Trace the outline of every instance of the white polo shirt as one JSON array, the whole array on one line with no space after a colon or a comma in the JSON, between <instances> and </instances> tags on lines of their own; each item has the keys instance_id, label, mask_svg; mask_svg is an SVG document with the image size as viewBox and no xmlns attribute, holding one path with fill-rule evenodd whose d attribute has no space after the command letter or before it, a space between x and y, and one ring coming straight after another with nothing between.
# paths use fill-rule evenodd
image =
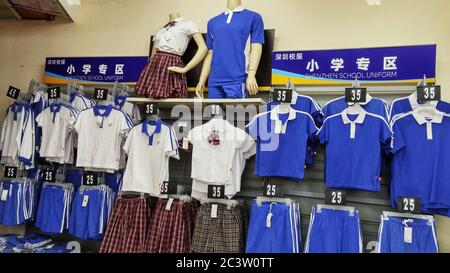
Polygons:
<instances>
[{"instance_id":1,"label":"white polo shirt","mask_svg":"<svg viewBox=\"0 0 450 273\"><path fill-rule=\"evenodd\" d=\"M97 105L89 109L82 111L79 115L74 127L78 135L78 145L76 166L92 169L103 169L109 171L119 169L119 161L120 157L122 140L133 125L130 119L121 111L116 109L111 105Z\"/></svg>"},{"instance_id":2,"label":"white polo shirt","mask_svg":"<svg viewBox=\"0 0 450 273\"><path fill-rule=\"evenodd\" d=\"M213 184L232 184L233 162L236 151L244 146L249 141L250 136L244 131L231 125L229 122L219 118L214 118L203 125L193 128L189 133L187 139L193 144L192 161L192 167L191 178Z\"/></svg>"},{"instance_id":3,"label":"white polo shirt","mask_svg":"<svg viewBox=\"0 0 450 273\"><path fill-rule=\"evenodd\" d=\"M71 150L66 150L66 146L70 149L70 144L65 142L69 139L69 131L73 126L77 119L77 112L72 108L70 108L60 103L55 103L43 110L36 118L37 125L42 128L42 132L41 143L39 152L41 157L46 158L50 158L56 162L60 162L64 163L64 159L66 158L66 151L69 155ZM69 147L66 145L69 144Z\"/></svg>"},{"instance_id":4,"label":"white polo shirt","mask_svg":"<svg viewBox=\"0 0 450 273\"><path fill-rule=\"evenodd\" d=\"M142 118L138 106L132 103L126 101L126 100L128 96L119 96L119 95L114 98L114 106L128 115L132 119L134 123L138 123L140 122Z\"/></svg>"},{"instance_id":5,"label":"white polo shirt","mask_svg":"<svg viewBox=\"0 0 450 273\"><path fill-rule=\"evenodd\" d=\"M92 107L97 104L93 100L88 98L82 94L77 92L74 92L70 94L70 100L71 106L77 110L79 112L87 109Z\"/></svg>"},{"instance_id":6,"label":"white polo shirt","mask_svg":"<svg viewBox=\"0 0 450 273\"><path fill-rule=\"evenodd\" d=\"M154 43L155 48L161 51L170 53L182 56L186 50L191 38L193 34L200 32L199 26L193 22L185 20L182 16L174 20L174 25L164 27L158 31L154 37Z\"/></svg>"},{"instance_id":7,"label":"white polo shirt","mask_svg":"<svg viewBox=\"0 0 450 273\"><path fill-rule=\"evenodd\" d=\"M128 156L128 159L124 175L122 191L126 191L147 193L153 196L159 196L162 182L169 181L169 157L179 159L178 146L175 132L173 128L160 120L152 121L145 120L142 124L134 127L130 132L127 138L123 149Z\"/></svg>"}]
</instances>

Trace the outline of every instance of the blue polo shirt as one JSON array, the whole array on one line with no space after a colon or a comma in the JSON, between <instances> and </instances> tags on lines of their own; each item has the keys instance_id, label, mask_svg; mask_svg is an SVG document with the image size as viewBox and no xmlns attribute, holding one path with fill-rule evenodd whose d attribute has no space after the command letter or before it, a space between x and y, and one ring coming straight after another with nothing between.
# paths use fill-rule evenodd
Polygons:
<instances>
[{"instance_id":1,"label":"blue polo shirt","mask_svg":"<svg viewBox=\"0 0 450 273\"><path fill-rule=\"evenodd\" d=\"M370 97L366 103L360 103L361 107L367 112L383 117L387 121L389 121L388 112L388 107L386 102L380 99L372 97ZM345 101L345 97L341 97L327 103L322 109L323 114L325 119L326 118L333 115L338 114L345 110L350 105Z\"/></svg>"},{"instance_id":2,"label":"blue polo shirt","mask_svg":"<svg viewBox=\"0 0 450 273\"><path fill-rule=\"evenodd\" d=\"M315 125L312 116L305 112L297 111L291 108L288 113L284 114L280 111L278 106L267 112L262 113L256 116L246 127L248 133L255 139L257 144L256 151L255 175L263 177L282 177L297 181L304 179L304 168L306 153L306 146L309 139L313 138L318 129Z\"/></svg>"},{"instance_id":3,"label":"blue polo shirt","mask_svg":"<svg viewBox=\"0 0 450 273\"><path fill-rule=\"evenodd\" d=\"M450 169L448 165L450 161L450 117L442 114L438 114L432 119L426 118L415 112L410 112L401 116L393 121L392 126L394 133L391 149L393 156L393 174L391 180L391 199L393 207L397 207L397 197L412 197L421 198L422 206L422 211L428 212L433 209L435 213L447 215L450 204Z\"/></svg>"},{"instance_id":4,"label":"blue polo shirt","mask_svg":"<svg viewBox=\"0 0 450 273\"><path fill-rule=\"evenodd\" d=\"M235 84L239 84L245 82L247 75L247 68L250 49L250 45L255 43L264 44L264 26L262 18L258 13L245 9L239 9L234 11L230 22L227 22L230 14L222 13L208 21L206 43L209 50L213 50L213 54L208 86L222 86Z\"/></svg>"},{"instance_id":5,"label":"blue polo shirt","mask_svg":"<svg viewBox=\"0 0 450 273\"><path fill-rule=\"evenodd\" d=\"M412 95L398 99L394 100L391 105L389 115L391 119L392 120L401 114L410 112L411 111L417 106L421 104L421 103L417 101L417 97L415 92ZM436 102L431 102L431 105L435 106L437 110L438 110L445 113L450 113L450 103L443 101L434 101Z\"/></svg>"},{"instance_id":6,"label":"blue polo shirt","mask_svg":"<svg viewBox=\"0 0 450 273\"><path fill-rule=\"evenodd\" d=\"M389 126L384 118L364 111L357 115L350 115L345 112L328 117L324 122L317 135L321 143L326 145L326 163L325 182L328 188L345 189L353 189L370 191L374 192L380 190L380 177L381 153L384 146L388 147L388 143L392 136Z\"/></svg>"}]
</instances>

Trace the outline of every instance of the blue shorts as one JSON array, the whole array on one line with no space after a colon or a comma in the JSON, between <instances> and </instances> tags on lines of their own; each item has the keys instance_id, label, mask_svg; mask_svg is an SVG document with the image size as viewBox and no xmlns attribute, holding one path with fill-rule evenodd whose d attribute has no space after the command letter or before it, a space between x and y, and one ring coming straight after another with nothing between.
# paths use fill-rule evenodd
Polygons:
<instances>
[{"instance_id":1,"label":"blue shorts","mask_svg":"<svg viewBox=\"0 0 450 273\"><path fill-rule=\"evenodd\" d=\"M311 215L307 241L305 248L305 253L363 253L362 239L359 216L359 213L356 209L351 216L349 211L324 209L319 212L317 208L313 208Z\"/></svg>"},{"instance_id":2,"label":"blue shorts","mask_svg":"<svg viewBox=\"0 0 450 273\"><path fill-rule=\"evenodd\" d=\"M222 86L208 86L208 98L211 99L219 99L228 98L232 99L247 98L248 96L248 91L247 91L245 83L237 83L239 84L234 84Z\"/></svg>"},{"instance_id":3,"label":"blue shorts","mask_svg":"<svg viewBox=\"0 0 450 273\"><path fill-rule=\"evenodd\" d=\"M433 220L411 219L406 219L395 217L387 217L381 216L381 220L378 238L378 253L438 253L438 248L435 221ZM412 238L411 243L406 243L404 235L405 227L412 227Z\"/></svg>"},{"instance_id":4,"label":"blue shorts","mask_svg":"<svg viewBox=\"0 0 450 273\"><path fill-rule=\"evenodd\" d=\"M273 203L263 203L260 208L254 200L253 202L251 212L246 249L246 253L300 253L301 235L301 231L299 206L297 202L290 205ZM272 212L270 227L267 227L268 216Z\"/></svg>"},{"instance_id":5,"label":"blue shorts","mask_svg":"<svg viewBox=\"0 0 450 273\"><path fill-rule=\"evenodd\" d=\"M38 208L35 226L39 228L43 231L49 233L59 234L69 227L69 217L71 201L72 201L73 188L65 188L55 185L48 185L43 187L40 198L39 206Z\"/></svg>"}]
</instances>

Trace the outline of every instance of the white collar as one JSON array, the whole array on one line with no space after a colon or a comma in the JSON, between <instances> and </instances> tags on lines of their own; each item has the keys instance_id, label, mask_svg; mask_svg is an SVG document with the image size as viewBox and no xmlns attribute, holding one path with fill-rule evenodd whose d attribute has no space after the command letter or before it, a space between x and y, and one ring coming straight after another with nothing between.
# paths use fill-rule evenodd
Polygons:
<instances>
[{"instance_id":1,"label":"white collar","mask_svg":"<svg viewBox=\"0 0 450 273\"><path fill-rule=\"evenodd\" d=\"M182 17L178 17L173 20L173 21L178 22L184 21L185 19L185 18L181 16Z\"/></svg>"},{"instance_id":2,"label":"white collar","mask_svg":"<svg viewBox=\"0 0 450 273\"><path fill-rule=\"evenodd\" d=\"M417 98L417 92L413 92L410 96L407 97L412 109L414 110L415 109L420 105L422 105L427 104L427 103L421 104L418 103ZM436 107L438 102L439 101L432 101L428 104L430 104Z\"/></svg>"},{"instance_id":3,"label":"white collar","mask_svg":"<svg viewBox=\"0 0 450 273\"><path fill-rule=\"evenodd\" d=\"M373 97L369 94L367 93L366 97L366 101L364 102L358 103L361 105L365 105L369 103L372 99ZM349 102L348 105L352 105L355 103Z\"/></svg>"},{"instance_id":4,"label":"white collar","mask_svg":"<svg viewBox=\"0 0 450 273\"><path fill-rule=\"evenodd\" d=\"M277 134L285 134L286 132L287 126L290 120L292 120L296 118L296 111L288 104L282 104L274 107L270 112L270 119L274 121L275 123L274 133ZM283 124L281 120L279 118L279 114L289 114L287 121ZM288 107L290 109L285 109Z\"/></svg>"},{"instance_id":5,"label":"white collar","mask_svg":"<svg viewBox=\"0 0 450 273\"><path fill-rule=\"evenodd\" d=\"M422 125L428 122L435 123L441 123L443 119L444 113L441 112L436 109L433 111L427 113L420 108L416 108L412 113L413 116L419 125ZM427 119L431 117L431 120Z\"/></svg>"},{"instance_id":6,"label":"white collar","mask_svg":"<svg viewBox=\"0 0 450 273\"><path fill-rule=\"evenodd\" d=\"M363 110L359 113L357 118L353 121L351 121L348 117L348 108L343 111L342 112L341 114L344 125L345 124L354 123L361 124L364 122L367 112Z\"/></svg>"},{"instance_id":7,"label":"white collar","mask_svg":"<svg viewBox=\"0 0 450 273\"><path fill-rule=\"evenodd\" d=\"M228 9L225 10L225 15L228 15L229 13L238 12L242 12L244 9L242 5L239 5L239 6L232 10Z\"/></svg>"}]
</instances>

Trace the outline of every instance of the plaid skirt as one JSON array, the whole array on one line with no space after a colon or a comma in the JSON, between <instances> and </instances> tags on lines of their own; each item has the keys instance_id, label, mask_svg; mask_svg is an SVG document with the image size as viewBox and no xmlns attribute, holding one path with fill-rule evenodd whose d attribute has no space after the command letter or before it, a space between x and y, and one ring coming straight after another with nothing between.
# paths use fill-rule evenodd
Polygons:
<instances>
[{"instance_id":1,"label":"plaid skirt","mask_svg":"<svg viewBox=\"0 0 450 273\"><path fill-rule=\"evenodd\" d=\"M211 210L212 204L204 204L199 209L197 214L193 237L192 247L192 251L198 253L240 253L244 251L245 245L245 215L240 207L236 207L228 209L226 205L221 204L217 204L218 208L217 213L217 218L211 218Z\"/></svg>"},{"instance_id":2,"label":"plaid skirt","mask_svg":"<svg viewBox=\"0 0 450 273\"><path fill-rule=\"evenodd\" d=\"M152 215L149 231L146 240L146 251L150 253L190 253L191 251L192 237L196 212L198 205L194 202L183 202L176 200L173 201L170 210L166 210L166 206L169 200L159 199L157 203Z\"/></svg>"},{"instance_id":3,"label":"plaid skirt","mask_svg":"<svg viewBox=\"0 0 450 273\"><path fill-rule=\"evenodd\" d=\"M99 250L100 253L143 253L145 250L145 237L147 233L150 220L149 199L144 197L137 197L123 196L118 199L115 206L104 237Z\"/></svg>"},{"instance_id":4,"label":"plaid skirt","mask_svg":"<svg viewBox=\"0 0 450 273\"><path fill-rule=\"evenodd\" d=\"M185 74L181 74L167 70L168 67L173 66L184 67L185 65L179 55L158 51L144 68L141 74L138 82L135 87L136 94L141 95L146 95L149 97L157 99L164 98L187 98L187 82Z\"/></svg>"}]
</instances>

